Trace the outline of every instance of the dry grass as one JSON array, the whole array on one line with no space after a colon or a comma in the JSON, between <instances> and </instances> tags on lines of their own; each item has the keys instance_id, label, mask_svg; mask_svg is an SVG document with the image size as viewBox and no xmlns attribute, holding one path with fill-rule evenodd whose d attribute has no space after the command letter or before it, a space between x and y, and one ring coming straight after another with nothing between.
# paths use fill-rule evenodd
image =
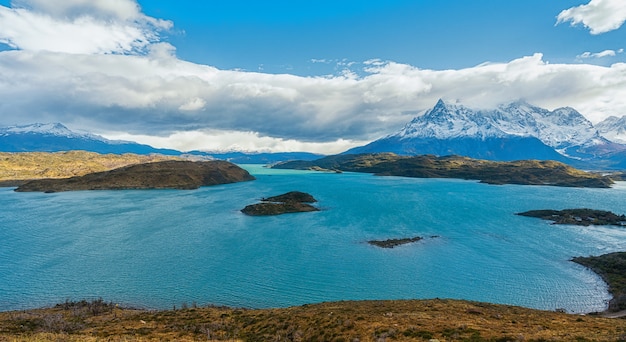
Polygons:
<instances>
[{"instance_id":1,"label":"dry grass","mask_svg":"<svg viewBox=\"0 0 626 342\"><path fill-rule=\"evenodd\" d=\"M0 182L6 181L40 179L45 178L65 178L75 176L81 176L90 173L110 170L128 165L166 160L179 159L179 157L158 155L147 155L125 154L121 155L111 154L104 155L92 152L80 151L69 151L65 152L50 153L46 152L33 152L11 153L0 152Z\"/></svg>"},{"instance_id":2,"label":"dry grass","mask_svg":"<svg viewBox=\"0 0 626 342\"><path fill-rule=\"evenodd\" d=\"M12 312L0 313L0 341L427 341L434 339L441 341L624 341L626 337L626 320L541 311L517 307L462 301L437 299L417 301L375 301L335 302L280 309L252 310L210 307L163 311L124 310L113 306L94 315L70 306L24 312Z\"/></svg>"}]
</instances>

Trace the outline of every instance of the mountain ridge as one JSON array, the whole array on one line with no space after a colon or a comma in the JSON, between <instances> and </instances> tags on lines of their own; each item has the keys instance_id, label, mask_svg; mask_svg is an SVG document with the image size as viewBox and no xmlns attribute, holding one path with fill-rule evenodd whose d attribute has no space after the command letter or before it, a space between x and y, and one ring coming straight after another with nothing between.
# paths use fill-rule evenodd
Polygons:
<instances>
[{"instance_id":1,"label":"mountain ridge","mask_svg":"<svg viewBox=\"0 0 626 342\"><path fill-rule=\"evenodd\" d=\"M310 160L319 158L323 155L305 152L249 153L237 151L227 152L187 151L185 152L173 149L155 148L151 146L130 141L116 140L110 140L96 134L77 132L71 130L61 123L33 123L35 124L0 127L0 152L56 152L81 150L105 154L124 154L129 153L142 155L157 154L172 156L181 156L208 160L219 159L241 164L247 163L252 164L270 164L283 161L299 159Z\"/></svg>"},{"instance_id":2,"label":"mountain ridge","mask_svg":"<svg viewBox=\"0 0 626 342\"><path fill-rule=\"evenodd\" d=\"M588 119L571 107L561 107L552 111L529 104L522 100L500 105L493 109L473 109L457 103L447 103L441 99L421 116L416 117L398 131L363 146L347 150L344 154L376 153L389 152L405 155L432 154L441 156L446 155L462 155L474 158L501 161L507 161L523 159L556 160L578 167L593 166L610 167L622 161L619 153L626 150L626 145L615 143L603 137Z\"/></svg>"}]
</instances>

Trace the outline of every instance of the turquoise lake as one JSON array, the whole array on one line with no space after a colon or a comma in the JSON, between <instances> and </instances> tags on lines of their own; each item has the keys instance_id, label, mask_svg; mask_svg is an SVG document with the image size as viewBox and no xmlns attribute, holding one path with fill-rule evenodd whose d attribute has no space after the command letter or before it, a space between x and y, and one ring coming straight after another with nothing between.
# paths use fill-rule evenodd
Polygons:
<instances>
[{"instance_id":1,"label":"turquoise lake","mask_svg":"<svg viewBox=\"0 0 626 342\"><path fill-rule=\"evenodd\" d=\"M626 213L626 183L618 183L611 189L590 189L508 185L496 186L461 180L378 177L367 174L345 173L341 174L267 169L260 166L246 165L257 181L201 188L197 190L91 191L56 193L15 193L12 188L0 188L0 311L52 305L65 300L100 299L137 307L165 309L186 305L223 305L254 308L281 307L336 300L454 298L524 306L548 310L561 309L576 313L603 310L610 298L605 284L592 272L568 260L574 257L626 251L626 228L559 225L513 214L532 209L560 209L585 207ZM318 199L321 211L268 217L247 217L238 210L263 198L294 190L308 192ZM366 240L424 236L420 242L389 249L370 246Z\"/></svg>"}]
</instances>

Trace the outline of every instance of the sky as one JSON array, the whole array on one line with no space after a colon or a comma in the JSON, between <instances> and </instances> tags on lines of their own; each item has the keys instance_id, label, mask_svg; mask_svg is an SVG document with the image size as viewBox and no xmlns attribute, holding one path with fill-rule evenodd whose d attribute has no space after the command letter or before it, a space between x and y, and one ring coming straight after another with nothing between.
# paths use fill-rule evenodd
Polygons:
<instances>
[{"instance_id":1,"label":"sky","mask_svg":"<svg viewBox=\"0 0 626 342\"><path fill-rule=\"evenodd\" d=\"M489 108L521 99L543 108L574 107L595 124L609 116L626 116L626 3L622 0L390 0L386 1L336 0L201 1L193 0L0 0L0 126L60 122L74 130L88 131L112 139L121 139L181 150L298 151L334 154L396 132L414 117L433 107L439 98L475 108Z\"/></svg>"}]
</instances>

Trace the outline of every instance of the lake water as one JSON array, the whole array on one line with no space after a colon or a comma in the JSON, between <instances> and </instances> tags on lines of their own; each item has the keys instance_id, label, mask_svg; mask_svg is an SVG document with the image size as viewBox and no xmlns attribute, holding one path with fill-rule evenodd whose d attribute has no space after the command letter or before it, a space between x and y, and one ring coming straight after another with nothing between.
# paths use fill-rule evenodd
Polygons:
<instances>
[{"instance_id":1,"label":"lake water","mask_svg":"<svg viewBox=\"0 0 626 342\"><path fill-rule=\"evenodd\" d=\"M587 189L513 185L493 186L471 181L385 177L351 173L338 174L266 169L259 166L244 166L257 177L256 181L202 188L197 190L93 191L54 193L16 193L10 188L0 188L0 311L51 305L61 301L98 298L139 307L166 309L196 303L258 308L281 307L336 300L453 298L509 304L549 310L562 308L574 313L603 310L610 297L604 283L593 273L568 260L575 256L597 255L626 250L626 230L615 227L556 226L542 220L518 216L513 213L534 209L557 209L587 207L626 213L626 182L609 189ZM246 205L255 203L261 198L294 190L309 192L319 200L320 212L249 218L238 211ZM366 240L424 236L422 241L388 250L368 245Z\"/></svg>"}]
</instances>

